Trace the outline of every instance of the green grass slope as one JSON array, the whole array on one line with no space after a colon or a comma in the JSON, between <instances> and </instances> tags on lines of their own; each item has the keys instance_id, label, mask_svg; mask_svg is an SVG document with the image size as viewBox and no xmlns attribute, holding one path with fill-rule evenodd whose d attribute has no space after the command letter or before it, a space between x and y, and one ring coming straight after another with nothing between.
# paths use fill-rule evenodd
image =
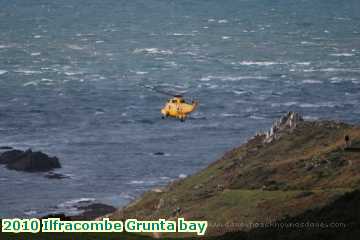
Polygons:
<instances>
[{"instance_id":1,"label":"green grass slope","mask_svg":"<svg viewBox=\"0 0 360 240\"><path fill-rule=\"evenodd\" d=\"M328 205L322 208L311 209L295 217L286 218L278 222L278 225L270 228L256 228L246 232L242 231L236 232L230 232L221 236L211 237L207 238L210 240L254 240L277 239L282 239L301 240L305 239L310 240L316 240L321 239L332 240L359 239L360 233L360 190L356 190L345 194ZM283 227L291 223L294 224L303 224L306 226L301 228L295 227ZM309 224L323 224L323 227L314 227Z\"/></svg>"}]
</instances>

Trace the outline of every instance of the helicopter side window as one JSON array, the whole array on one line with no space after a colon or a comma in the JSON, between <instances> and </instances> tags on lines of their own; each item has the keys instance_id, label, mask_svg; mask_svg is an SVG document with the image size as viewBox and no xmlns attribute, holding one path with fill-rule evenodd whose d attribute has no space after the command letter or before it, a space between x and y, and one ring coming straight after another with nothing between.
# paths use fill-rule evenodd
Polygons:
<instances>
[{"instance_id":1,"label":"helicopter side window","mask_svg":"<svg viewBox=\"0 0 360 240\"><path fill-rule=\"evenodd\" d=\"M180 103L185 103L185 101L186 100L182 99L181 98Z\"/></svg>"}]
</instances>

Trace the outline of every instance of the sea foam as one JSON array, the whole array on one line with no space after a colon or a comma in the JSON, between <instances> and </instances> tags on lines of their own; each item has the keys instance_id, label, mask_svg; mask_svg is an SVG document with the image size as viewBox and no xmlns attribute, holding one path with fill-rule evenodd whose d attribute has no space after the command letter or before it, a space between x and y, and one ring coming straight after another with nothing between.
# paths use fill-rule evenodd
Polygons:
<instances>
[{"instance_id":1,"label":"sea foam","mask_svg":"<svg viewBox=\"0 0 360 240\"><path fill-rule=\"evenodd\" d=\"M170 55L174 53L170 50L161 49L155 48L137 48L132 52L136 54L142 53L147 54L155 54Z\"/></svg>"},{"instance_id":2,"label":"sea foam","mask_svg":"<svg viewBox=\"0 0 360 240\"><path fill-rule=\"evenodd\" d=\"M319 80L315 80L307 79L308 80L303 80L302 83L307 84L320 84L323 82Z\"/></svg>"},{"instance_id":3,"label":"sea foam","mask_svg":"<svg viewBox=\"0 0 360 240\"><path fill-rule=\"evenodd\" d=\"M356 54L350 53L333 53L335 54L330 54L330 56L339 57L351 57L355 55Z\"/></svg>"},{"instance_id":4,"label":"sea foam","mask_svg":"<svg viewBox=\"0 0 360 240\"><path fill-rule=\"evenodd\" d=\"M239 62L240 65L247 66L254 66L252 65L259 66L269 66L282 64L284 64L279 62L265 61L243 61Z\"/></svg>"},{"instance_id":5,"label":"sea foam","mask_svg":"<svg viewBox=\"0 0 360 240\"><path fill-rule=\"evenodd\" d=\"M265 80L269 78L265 76L214 76L210 75L201 78L200 81L209 81L213 80L228 81L233 81L250 80Z\"/></svg>"},{"instance_id":6,"label":"sea foam","mask_svg":"<svg viewBox=\"0 0 360 240\"><path fill-rule=\"evenodd\" d=\"M17 73L22 73L26 75L40 74L43 72L36 70L31 70L23 69L20 69L13 71Z\"/></svg>"},{"instance_id":7,"label":"sea foam","mask_svg":"<svg viewBox=\"0 0 360 240\"><path fill-rule=\"evenodd\" d=\"M37 86L38 84L38 82L36 81L31 81L23 84L24 87L29 86Z\"/></svg>"},{"instance_id":8,"label":"sea foam","mask_svg":"<svg viewBox=\"0 0 360 240\"><path fill-rule=\"evenodd\" d=\"M85 48L75 44L66 44L66 47L70 48L68 49L77 50L82 50Z\"/></svg>"}]
</instances>

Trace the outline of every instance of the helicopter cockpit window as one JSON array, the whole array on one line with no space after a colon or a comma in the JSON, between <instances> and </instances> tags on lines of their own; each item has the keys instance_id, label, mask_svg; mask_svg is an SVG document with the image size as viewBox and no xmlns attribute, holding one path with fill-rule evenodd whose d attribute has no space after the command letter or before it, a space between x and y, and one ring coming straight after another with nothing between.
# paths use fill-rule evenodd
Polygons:
<instances>
[{"instance_id":1,"label":"helicopter cockpit window","mask_svg":"<svg viewBox=\"0 0 360 240\"><path fill-rule=\"evenodd\" d=\"M177 103L177 101L178 100L174 99L173 98L172 103Z\"/></svg>"}]
</instances>

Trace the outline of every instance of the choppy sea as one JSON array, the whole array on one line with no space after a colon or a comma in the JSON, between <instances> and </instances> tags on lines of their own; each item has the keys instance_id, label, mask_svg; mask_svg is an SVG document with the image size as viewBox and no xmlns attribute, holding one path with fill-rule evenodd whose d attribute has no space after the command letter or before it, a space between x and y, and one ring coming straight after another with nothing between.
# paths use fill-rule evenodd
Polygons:
<instances>
[{"instance_id":1,"label":"choppy sea","mask_svg":"<svg viewBox=\"0 0 360 240\"><path fill-rule=\"evenodd\" d=\"M63 167L55 172L65 175L66 179L48 179L41 173L26 173L7 170L0 165L0 217L41 215L51 212L76 212L74 205L79 202L98 201L120 207L147 190L193 173L206 166L231 148L240 144L257 132L268 129L272 121L288 111L298 111L308 119L333 119L356 123L360 121L360 2L356 0L276 0L272 1L258 0L158 0L56 1L34 0L0 0L0 146L10 146L22 149L31 148L59 157ZM162 120L159 110L168 98L157 90L173 93L182 93L188 100L197 99L200 103L198 110L185 123L170 119Z\"/></svg>"}]
</instances>

